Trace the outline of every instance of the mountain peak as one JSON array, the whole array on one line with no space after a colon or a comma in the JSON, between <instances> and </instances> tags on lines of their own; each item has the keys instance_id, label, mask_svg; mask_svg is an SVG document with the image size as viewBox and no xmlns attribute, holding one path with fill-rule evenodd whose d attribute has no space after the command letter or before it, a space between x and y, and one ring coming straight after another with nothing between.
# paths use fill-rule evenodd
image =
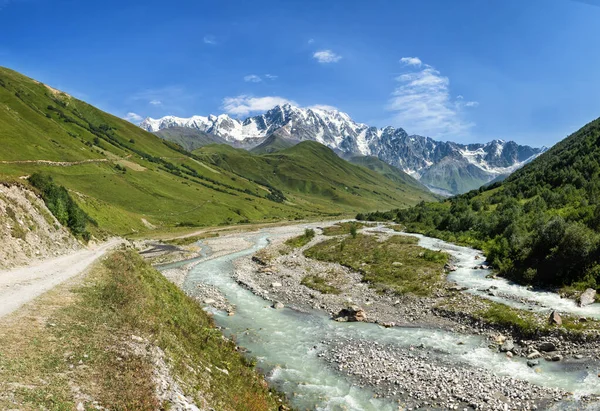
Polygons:
<instances>
[{"instance_id":1,"label":"mountain peak","mask_svg":"<svg viewBox=\"0 0 600 411\"><path fill-rule=\"evenodd\" d=\"M484 144L462 144L438 141L418 135L410 135L403 129L390 126L381 129L355 122L348 114L330 106L297 107L287 102L273 107L263 114L249 117L241 121L226 114L205 117L195 116L187 119L169 116L158 119L146 119L140 126L150 131L173 127L190 127L218 137L230 143L251 146L261 142L276 132L279 137L298 142L305 141L315 141L346 155L375 156L436 188L449 189L454 193L476 188L501 175L510 173L540 154L543 150L519 145L513 142L496 139ZM462 184L446 183L450 180L465 179L469 183Z\"/></svg>"}]
</instances>

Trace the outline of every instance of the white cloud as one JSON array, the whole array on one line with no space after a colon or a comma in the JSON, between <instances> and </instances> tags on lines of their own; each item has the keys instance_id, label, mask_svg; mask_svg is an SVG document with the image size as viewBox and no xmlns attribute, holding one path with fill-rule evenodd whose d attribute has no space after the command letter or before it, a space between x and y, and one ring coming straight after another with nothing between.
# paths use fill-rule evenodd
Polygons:
<instances>
[{"instance_id":1,"label":"white cloud","mask_svg":"<svg viewBox=\"0 0 600 411\"><path fill-rule=\"evenodd\" d=\"M312 44L316 41L312 38L308 40L308 44Z\"/></svg>"},{"instance_id":2,"label":"white cloud","mask_svg":"<svg viewBox=\"0 0 600 411\"><path fill-rule=\"evenodd\" d=\"M244 77L244 81L248 82L252 82L257 83L262 81L262 79L260 76L252 74L253 75L248 75Z\"/></svg>"},{"instance_id":3,"label":"white cloud","mask_svg":"<svg viewBox=\"0 0 600 411\"><path fill-rule=\"evenodd\" d=\"M148 104L156 106L162 105L162 102L161 101L157 99L154 99L148 102L150 103Z\"/></svg>"},{"instance_id":4,"label":"white cloud","mask_svg":"<svg viewBox=\"0 0 600 411\"><path fill-rule=\"evenodd\" d=\"M216 45L217 43L217 42L216 38L212 35L205 35L203 39L204 43L207 44L212 45Z\"/></svg>"},{"instance_id":5,"label":"white cloud","mask_svg":"<svg viewBox=\"0 0 600 411\"><path fill-rule=\"evenodd\" d=\"M133 123L134 123L142 121L143 117L134 112L130 112L122 119L124 119Z\"/></svg>"},{"instance_id":6,"label":"white cloud","mask_svg":"<svg viewBox=\"0 0 600 411\"><path fill-rule=\"evenodd\" d=\"M479 102L475 101L469 101L465 103L465 106L468 107L475 107L479 106Z\"/></svg>"},{"instance_id":7,"label":"white cloud","mask_svg":"<svg viewBox=\"0 0 600 411\"><path fill-rule=\"evenodd\" d=\"M463 102L463 97L459 96L453 101L450 96L450 80L433 67L422 63L418 58L404 58L408 60L402 64L418 67L425 66L417 71L407 72L395 78L399 84L393 92L387 109L394 112L393 123L398 126L405 128L408 132L434 136L455 136L467 133L474 124L465 120L462 112L464 106L475 107L477 102Z\"/></svg>"},{"instance_id":8,"label":"white cloud","mask_svg":"<svg viewBox=\"0 0 600 411\"><path fill-rule=\"evenodd\" d=\"M267 111L277 105L289 104L294 105L298 105L294 101L286 99L282 97L275 96L255 97L245 95L241 95L236 97L227 97L223 99L223 109L228 113L233 115L242 116L248 115L251 113Z\"/></svg>"},{"instance_id":9,"label":"white cloud","mask_svg":"<svg viewBox=\"0 0 600 411\"><path fill-rule=\"evenodd\" d=\"M330 50L321 50L314 53L313 56L319 63L333 63L337 62L343 58L339 55Z\"/></svg>"},{"instance_id":10,"label":"white cloud","mask_svg":"<svg viewBox=\"0 0 600 411\"><path fill-rule=\"evenodd\" d=\"M269 74L265 74L265 77L269 79L274 80L278 78L278 76L276 75Z\"/></svg>"},{"instance_id":11,"label":"white cloud","mask_svg":"<svg viewBox=\"0 0 600 411\"><path fill-rule=\"evenodd\" d=\"M422 65L422 61L417 57L404 57L400 59L400 61L401 63L408 66L420 66Z\"/></svg>"}]
</instances>

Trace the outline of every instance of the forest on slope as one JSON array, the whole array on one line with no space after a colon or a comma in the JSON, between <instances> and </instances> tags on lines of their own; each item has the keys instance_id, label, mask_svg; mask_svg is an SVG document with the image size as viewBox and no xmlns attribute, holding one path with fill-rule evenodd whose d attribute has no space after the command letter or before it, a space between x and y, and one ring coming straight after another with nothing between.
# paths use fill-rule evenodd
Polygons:
<instances>
[{"instance_id":1,"label":"forest on slope","mask_svg":"<svg viewBox=\"0 0 600 411\"><path fill-rule=\"evenodd\" d=\"M408 209L357 215L364 220L392 219L403 224L410 230L446 240L481 248L486 252L488 260L502 275L521 283L550 286L599 287L600 277L600 119L596 119L557 144L538 158L513 174L506 180L441 202L423 203Z\"/></svg>"}]
</instances>

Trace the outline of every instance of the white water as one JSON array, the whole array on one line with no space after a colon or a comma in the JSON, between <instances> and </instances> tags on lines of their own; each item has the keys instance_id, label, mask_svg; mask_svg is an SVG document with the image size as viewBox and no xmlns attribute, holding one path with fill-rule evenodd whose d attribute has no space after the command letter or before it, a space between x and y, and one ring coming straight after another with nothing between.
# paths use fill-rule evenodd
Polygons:
<instances>
[{"instance_id":1,"label":"white water","mask_svg":"<svg viewBox=\"0 0 600 411\"><path fill-rule=\"evenodd\" d=\"M331 366L318 357L323 341L349 337L405 347L422 345L444 359L487 370L497 375L510 376L548 387L558 387L578 395L600 392L597 371L586 370L585 365L576 363L569 367L560 364L541 361L541 372L537 373L520 358L509 360L502 354L493 352L487 348L487 341L480 337L460 335L440 330L421 328L384 328L370 323L340 323L332 321L319 312L301 313L289 309L277 310L270 308L271 304L238 285L232 278L234 260L257 251L268 244L266 234L247 238L256 244L250 249L202 262L191 270L184 285L185 289L192 291L199 281L216 286L222 291L229 301L237 306L236 314L230 317L225 313L214 311L216 323L223 327L227 336L235 335L237 344L249 350L249 354L256 358L259 366L268 376L269 381L288 395L294 406L303 409L336 410L340 409L357 410L395 410L398 406L386 400L373 398L373 393L369 389L354 387L348 379L332 370ZM470 264L476 252L466 249L464 254L457 255L461 264Z\"/></svg>"},{"instance_id":2,"label":"white water","mask_svg":"<svg viewBox=\"0 0 600 411\"><path fill-rule=\"evenodd\" d=\"M432 250L442 250L447 252L457 259L456 270L447 276L448 280L454 282L459 286L467 288L466 292L517 308L538 312L548 312L548 314L553 310L571 315L591 318L600 319L600 304L596 303L583 307L579 307L574 300L560 297L556 292L537 291L514 283L502 278L485 278L492 271L472 268L482 264L484 260L480 251L465 247L458 246L438 239L428 237L418 234L403 233L403 235L413 236L419 239L418 246ZM487 290L494 286L493 292L499 295L493 296L489 295ZM390 232L390 229L378 227L377 230ZM515 298L508 298L502 295L511 296ZM481 258L476 259L477 255Z\"/></svg>"}]
</instances>

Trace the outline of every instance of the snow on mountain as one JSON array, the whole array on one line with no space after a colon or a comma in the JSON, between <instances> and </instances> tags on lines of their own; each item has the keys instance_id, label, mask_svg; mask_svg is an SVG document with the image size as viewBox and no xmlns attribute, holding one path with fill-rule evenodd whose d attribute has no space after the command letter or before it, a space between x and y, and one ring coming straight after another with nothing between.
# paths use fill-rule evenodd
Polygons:
<instances>
[{"instance_id":1,"label":"snow on mountain","mask_svg":"<svg viewBox=\"0 0 600 411\"><path fill-rule=\"evenodd\" d=\"M381 129L353 121L349 115L330 107L319 106L302 108L287 104L273 107L262 115L250 117L241 121L225 114L184 118L169 116L158 119L146 118L139 126L153 133L166 128L179 127L193 128L220 137L229 142L235 143L250 139L265 138L277 130L279 135L298 141L313 140L348 155L367 155L376 156L427 184L431 188L438 191L447 191L455 194L479 187L499 176L509 174L541 154L545 149L519 145L511 141L496 140L483 144L461 144L437 141L428 137L409 135L401 128L386 127Z\"/></svg>"}]
</instances>

